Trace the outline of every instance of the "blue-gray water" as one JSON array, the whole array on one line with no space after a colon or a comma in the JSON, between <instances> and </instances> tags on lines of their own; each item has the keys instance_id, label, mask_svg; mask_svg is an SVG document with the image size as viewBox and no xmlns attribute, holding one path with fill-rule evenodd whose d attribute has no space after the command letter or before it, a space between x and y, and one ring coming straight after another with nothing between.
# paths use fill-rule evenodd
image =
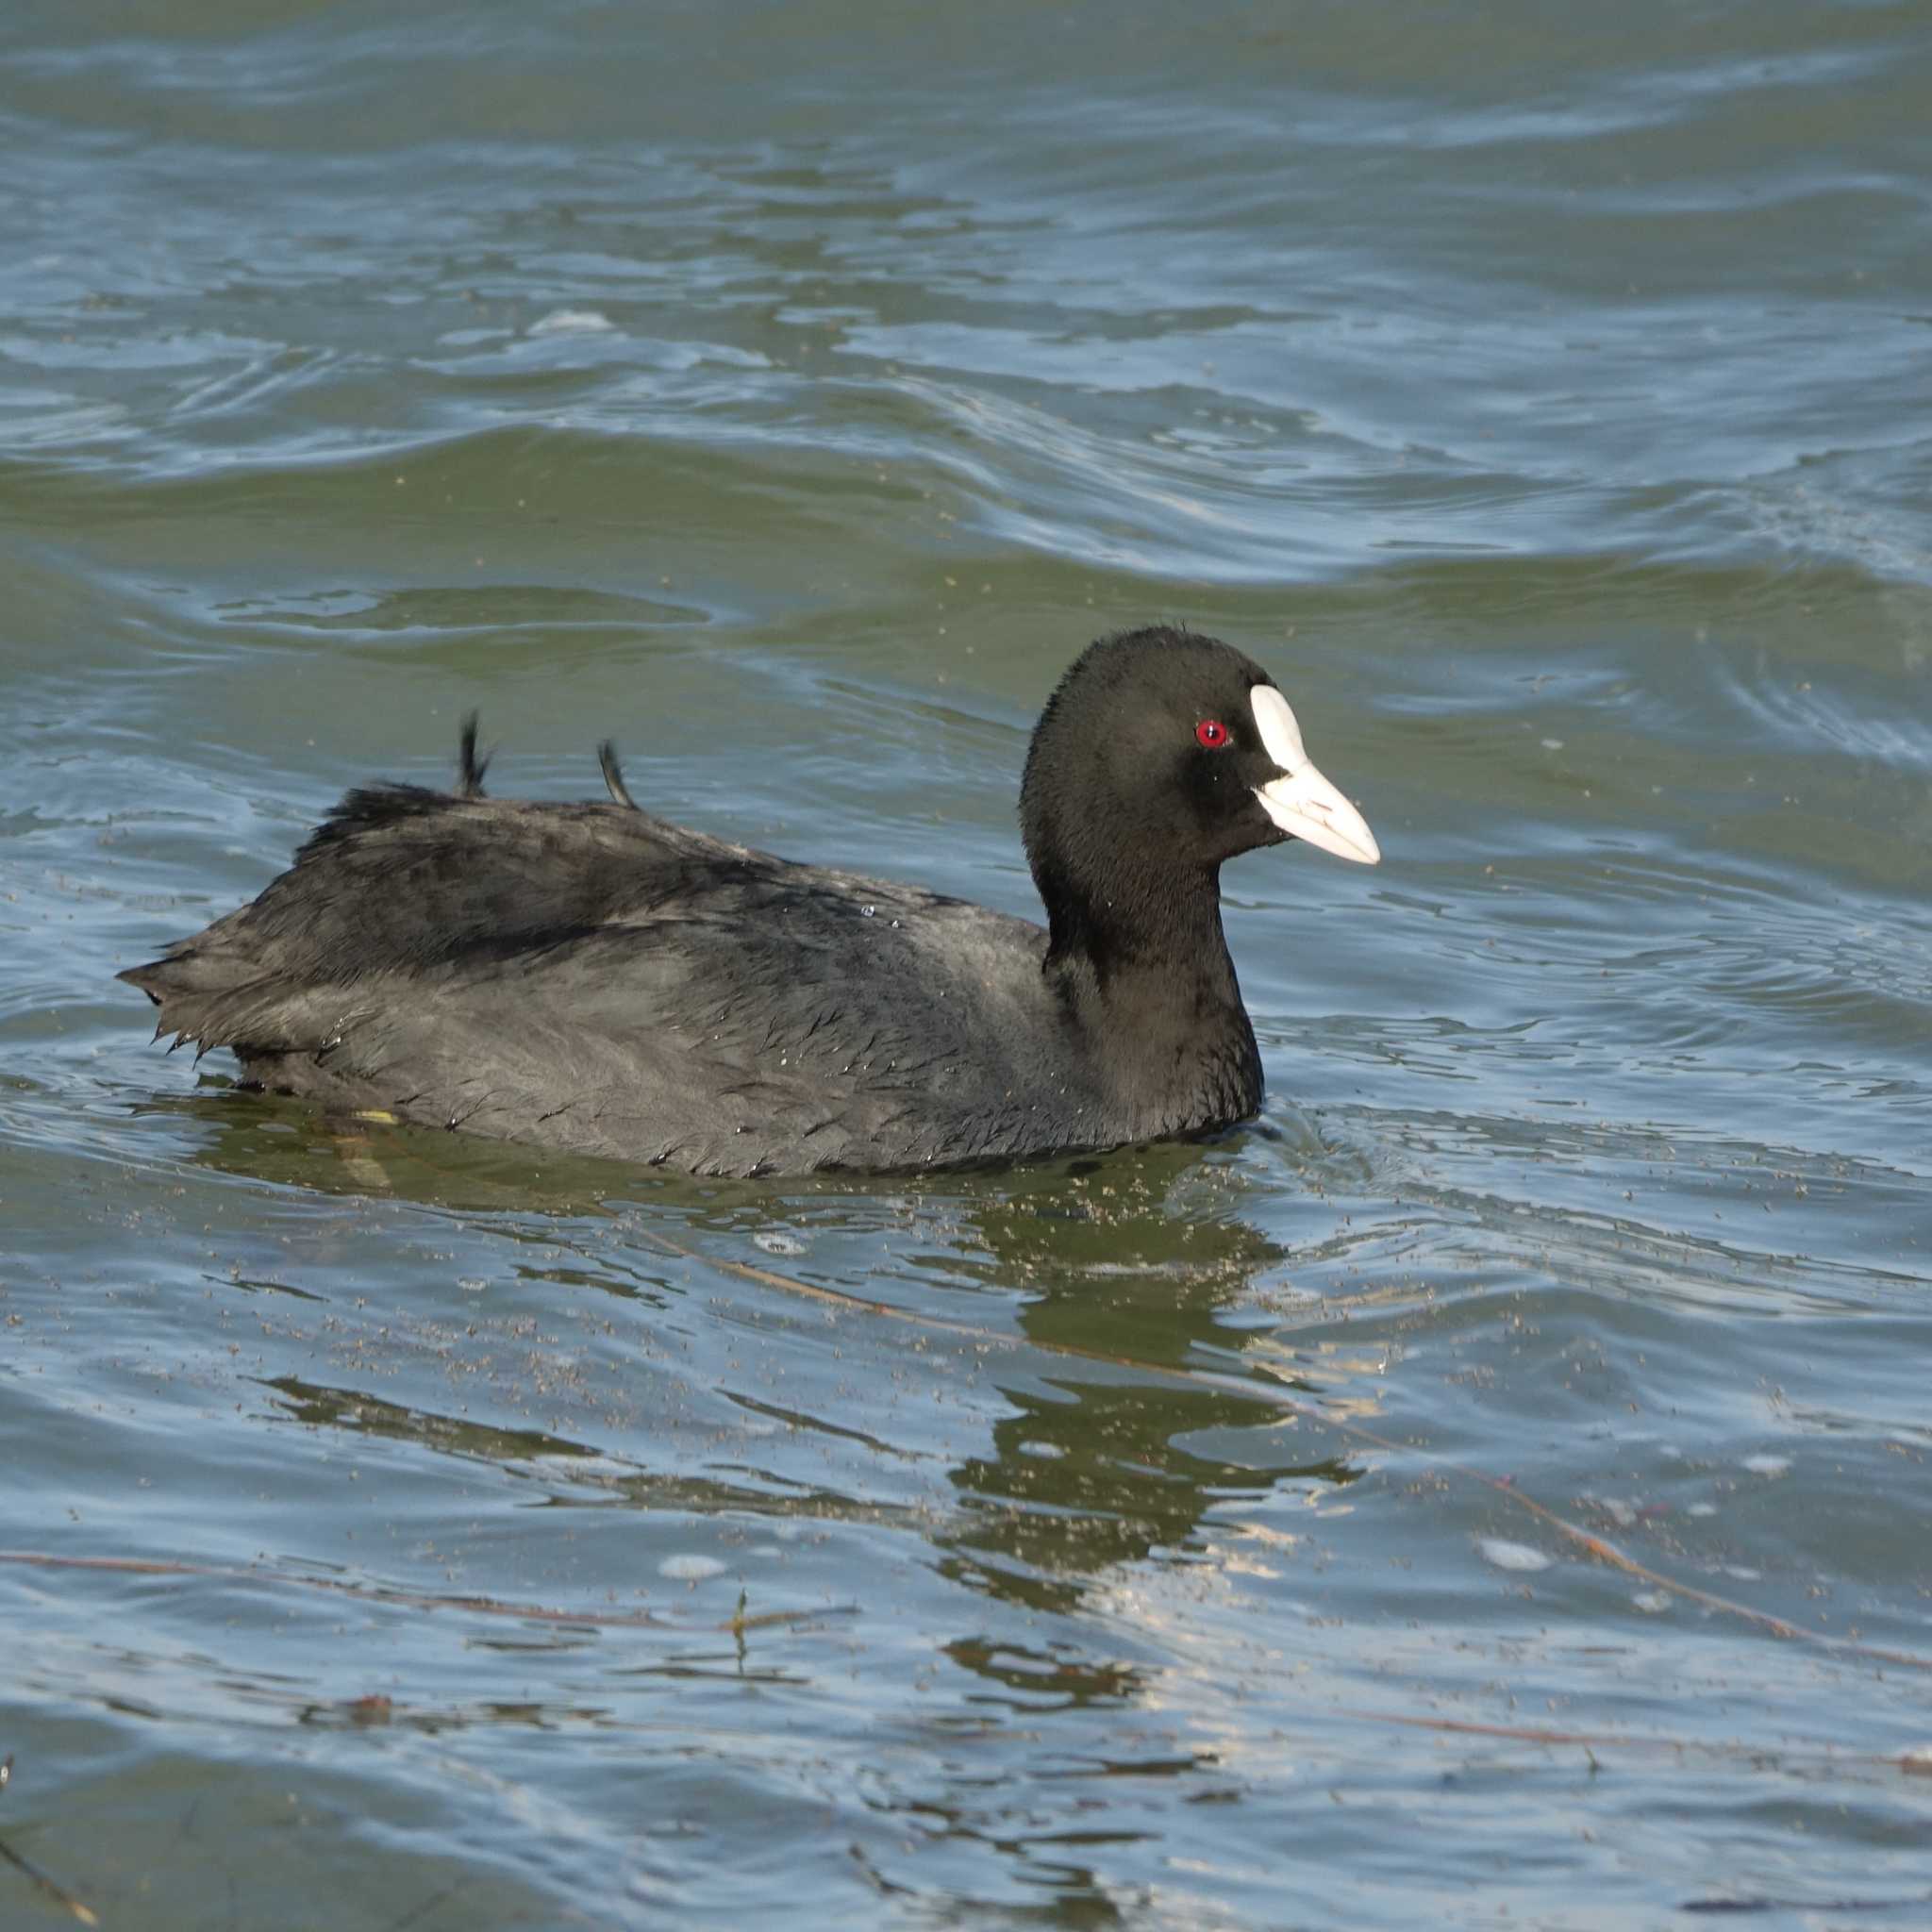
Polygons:
<instances>
[{"instance_id":1,"label":"blue-gray water","mask_svg":"<svg viewBox=\"0 0 1932 1932\"><path fill-rule=\"evenodd\" d=\"M1722 1902L1772 1927L1925 1924L1932 1908L1932 10L1922 5L1100 7L644 6L75 0L8 8L0 34L0 1840L116 1928L1091 1927L1690 1926ZM1228 929L1271 1077L1263 1121L1216 1143L948 1182L708 1187L318 1120L149 1047L145 1006L110 975L258 891L347 783L447 774L459 713L480 708L504 791L591 794L595 740L619 737L641 801L720 832L1031 911L1011 809L1026 729L1060 666L1099 631L1168 616L1225 635L1269 665L1388 854L1374 873L1290 847L1230 868ZM0 1924L72 1924L60 1902L0 1861Z\"/></svg>"}]
</instances>

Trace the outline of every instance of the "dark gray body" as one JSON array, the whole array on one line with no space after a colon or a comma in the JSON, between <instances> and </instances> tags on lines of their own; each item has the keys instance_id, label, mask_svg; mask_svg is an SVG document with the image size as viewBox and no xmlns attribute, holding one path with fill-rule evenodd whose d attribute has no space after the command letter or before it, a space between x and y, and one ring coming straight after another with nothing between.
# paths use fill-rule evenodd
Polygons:
<instances>
[{"instance_id":1,"label":"dark gray body","mask_svg":"<svg viewBox=\"0 0 1932 1932\"><path fill-rule=\"evenodd\" d=\"M1038 925L921 890L785 862L614 805L506 802L389 786L354 792L261 897L127 977L159 1005L161 1031L236 1051L247 1079L344 1108L708 1174L899 1169L1118 1144L1235 1119L1258 1100L1260 1074L1243 1015L1228 1077L1150 1097L1128 1057L1123 1079L1088 1032L1080 986L1047 966L1048 933Z\"/></svg>"}]
</instances>

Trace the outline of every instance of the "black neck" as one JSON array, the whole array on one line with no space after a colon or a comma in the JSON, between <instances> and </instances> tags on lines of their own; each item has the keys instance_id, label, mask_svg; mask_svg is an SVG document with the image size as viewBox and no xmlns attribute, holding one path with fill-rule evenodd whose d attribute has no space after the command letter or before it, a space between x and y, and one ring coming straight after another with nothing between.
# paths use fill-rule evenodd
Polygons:
<instances>
[{"instance_id":1,"label":"black neck","mask_svg":"<svg viewBox=\"0 0 1932 1932\"><path fill-rule=\"evenodd\" d=\"M1088 1036L1135 1138L1224 1124L1255 1112L1263 1091L1259 1058L1221 924L1218 868L1203 868L1141 879L1118 891L1078 890L1057 878L1040 880L1049 917L1048 976L1070 1017Z\"/></svg>"}]
</instances>

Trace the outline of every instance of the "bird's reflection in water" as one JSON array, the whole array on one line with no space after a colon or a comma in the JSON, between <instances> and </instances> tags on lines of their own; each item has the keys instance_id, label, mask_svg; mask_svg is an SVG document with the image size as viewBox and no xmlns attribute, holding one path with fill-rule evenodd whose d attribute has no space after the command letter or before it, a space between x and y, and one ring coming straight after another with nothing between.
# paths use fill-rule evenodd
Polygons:
<instances>
[{"instance_id":1,"label":"bird's reflection in water","mask_svg":"<svg viewBox=\"0 0 1932 1932\"><path fill-rule=\"evenodd\" d=\"M582 1254L557 1280L635 1298L639 1276L618 1263L630 1227L645 1249L654 1219L707 1259L730 1261L747 1228L795 1229L830 1215L912 1224L952 1279L990 1291L983 1315L944 1295L943 1322L975 1321L1020 1342L978 1355L977 1368L1010 1405L975 1453L947 1471L958 1507L940 1519L908 1510L903 1523L934 1541L955 1581L1035 1610L1074 1609L1096 1579L1152 1558L1187 1560L1208 1511L1291 1484L1339 1488L1358 1474L1328 1437L1275 1428L1280 1412L1224 1385L1249 1351L1279 1331L1227 1319L1255 1306L1255 1282L1291 1258L1241 1213L1244 1174L1227 1144L1170 1144L1003 1172L893 1181L789 1183L782 1193L754 1184L670 1181L594 1160L533 1163L526 1149L319 1116L310 1108L252 1093L207 1092L158 1104L217 1128L195 1152L199 1162L256 1178L469 1212L504 1210L492 1231ZM645 1471L592 1441L485 1428L353 1389L278 1383L284 1412L307 1422L409 1437L429 1448L499 1462L515 1474L597 1461L596 1483L638 1507L881 1519L878 1505L829 1492L779 1499L713 1470ZM766 1276L783 1275L785 1241L773 1233L750 1257ZM1243 1445L1239 1464L1199 1446L1233 1433ZM1320 1401L1324 1389L1295 1378L1291 1357L1289 1391ZM849 1436L852 1418L806 1419ZM1271 1347L1270 1372L1279 1376L1285 1357Z\"/></svg>"},{"instance_id":2,"label":"bird's reflection in water","mask_svg":"<svg viewBox=\"0 0 1932 1932\"><path fill-rule=\"evenodd\" d=\"M997 1277L1027 1283L1033 1295L1018 1311L1019 1329L1041 1353L989 1368L1016 1411L994 1423L989 1449L952 1471L964 1512L943 1538L952 1573L1036 1609L1074 1608L1094 1575L1158 1555L1183 1556L1209 1507L1296 1480L1341 1486L1357 1473L1332 1454L1238 1467L1188 1446L1208 1431L1254 1429L1276 1420L1274 1413L1229 1389L1147 1370L1239 1370L1239 1355L1253 1334L1223 1319L1247 1298L1256 1276L1288 1259L1278 1245L1239 1215L1241 1176L1215 1150L1169 1145L1077 1164L1048 1188L1028 1188L988 1200L974 1219ZM1116 1357L1119 1366L1083 1359L1060 1369L1050 1357L1060 1349Z\"/></svg>"}]
</instances>

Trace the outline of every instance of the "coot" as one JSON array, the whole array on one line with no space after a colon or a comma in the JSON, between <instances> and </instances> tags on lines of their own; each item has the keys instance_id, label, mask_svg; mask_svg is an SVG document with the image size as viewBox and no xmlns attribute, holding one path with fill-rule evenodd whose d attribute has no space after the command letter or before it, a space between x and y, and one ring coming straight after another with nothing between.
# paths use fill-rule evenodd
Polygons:
<instances>
[{"instance_id":1,"label":"coot","mask_svg":"<svg viewBox=\"0 0 1932 1932\"><path fill-rule=\"evenodd\" d=\"M608 746L600 747L611 802L545 803L486 798L470 727L456 792L391 783L352 791L258 898L149 964L122 973L160 1008L157 1034L235 1050L247 1082L355 1110L713 1175L896 1170L1098 1148L1216 1127L1253 1114L1262 1097L1262 1069L1220 924L1219 868L1236 854L1295 838L1369 864L1380 852L1361 817L1307 758L1291 708L1262 669L1225 642L1163 626L1099 640L1068 670L1035 727L1020 791L1023 834L1047 927L913 887L784 860L648 816L632 804Z\"/></svg>"}]
</instances>

